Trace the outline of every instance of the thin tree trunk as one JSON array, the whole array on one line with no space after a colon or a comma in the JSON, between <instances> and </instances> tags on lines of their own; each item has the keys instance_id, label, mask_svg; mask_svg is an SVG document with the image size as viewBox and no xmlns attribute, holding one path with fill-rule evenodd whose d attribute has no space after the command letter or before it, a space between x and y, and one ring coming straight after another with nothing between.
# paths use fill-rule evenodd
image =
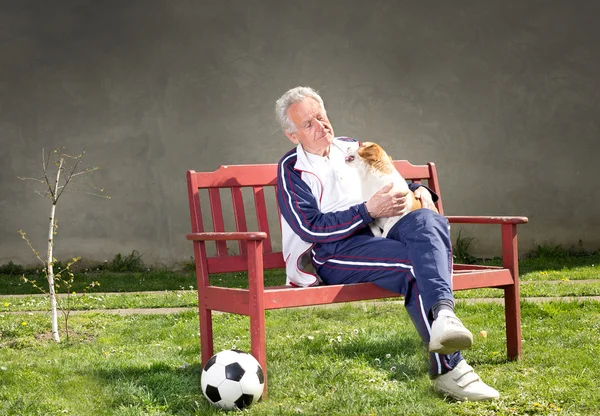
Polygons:
<instances>
[{"instance_id":1,"label":"thin tree trunk","mask_svg":"<svg viewBox=\"0 0 600 416\"><path fill-rule=\"evenodd\" d=\"M49 291L51 310L52 334L55 341L60 343L60 336L58 330L58 322L57 303L55 289L53 266L53 242L54 222L56 206L57 205L53 204L51 210L49 225L48 250L47 255L47 278L49 287Z\"/></svg>"},{"instance_id":2,"label":"thin tree trunk","mask_svg":"<svg viewBox=\"0 0 600 416\"><path fill-rule=\"evenodd\" d=\"M58 318L57 303L55 289L53 266L53 245L55 225L56 197L59 184L60 175L64 159L61 158L59 162L54 190L54 194L52 195L53 201L49 221L48 247L47 256L47 276L49 288L51 311L52 332L53 338L56 342L60 342L60 337L58 327Z\"/></svg>"}]
</instances>

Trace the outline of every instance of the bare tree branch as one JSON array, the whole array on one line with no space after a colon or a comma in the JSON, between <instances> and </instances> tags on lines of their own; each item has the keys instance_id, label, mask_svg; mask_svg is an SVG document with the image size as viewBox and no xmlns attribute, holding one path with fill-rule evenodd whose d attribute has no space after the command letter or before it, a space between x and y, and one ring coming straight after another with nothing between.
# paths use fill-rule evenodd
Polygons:
<instances>
[{"instance_id":1,"label":"bare tree branch","mask_svg":"<svg viewBox=\"0 0 600 416\"><path fill-rule=\"evenodd\" d=\"M29 177L17 177L21 180L31 181L32 183L42 185L46 188L46 192L34 191L38 195L50 198L55 204L70 183L76 183L83 184L92 188L95 192L77 192L108 199L111 198L101 194L104 190L95 186L89 181L81 181L75 180L85 174L93 172L99 169L97 166L91 167L81 167L82 159L86 150L77 155L71 155L61 151L63 147L55 147L46 152L45 149L42 149L42 166L43 176L39 178ZM57 169L57 174L50 174L50 167L53 163ZM69 192L76 191L69 186ZM56 181L57 175L61 181ZM59 164L62 158L62 166ZM68 161L73 161L73 163L68 163Z\"/></svg>"},{"instance_id":2,"label":"bare tree branch","mask_svg":"<svg viewBox=\"0 0 600 416\"><path fill-rule=\"evenodd\" d=\"M43 178L23 177L17 177L20 179L43 185L45 189L43 193L38 190L34 190L38 195L49 197L52 202L48 224L47 253L45 260L34 249L23 231L19 231L38 259L44 266L44 271L48 282L52 325L52 333L55 341L60 342L57 318L57 306L63 311L68 339L68 320L70 309L66 312L56 295L61 282L66 284L69 289L74 276L68 268L79 259L75 258L63 270L55 271L54 267L53 248L58 225L56 214L57 202L70 183L81 183L76 179L84 174L92 172L98 169L97 167L81 168L82 158L85 151L75 157L59 151L60 147L56 147L47 152L42 149L42 168ZM92 192L76 190L76 192L106 198L110 198L93 191L104 191L87 182L82 182L92 188ZM62 272L67 272L71 278L66 280L61 277ZM55 170L55 174L49 174Z\"/></svg>"},{"instance_id":3,"label":"bare tree branch","mask_svg":"<svg viewBox=\"0 0 600 416\"><path fill-rule=\"evenodd\" d=\"M46 159L44 159L44 152L42 148L42 160L43 170L45 181L45 185L48 187L48 191L51 196L51 199L54 200L55 194L51 184L51 182L47 174L47 166L49 165L51 153L52 153L52 150L49 151Z\"/></svg>"},{"instance_id":4,"label":"bare tree branch","mask_svg":"<svg viewBox=\"0 0 600 416\"><path fill-rule=\"evenodd\" d=\"M46 185L46 181L41 178L37 178L23 177L17 176L18 179L23 180L27 180L40 183L44 185Z\"/></svg>"},{"instance_id":5,"label":"bare tree branch","mask_svg":"<svg viewBox=\"0 0 600 416\"><path fill-rule=\"evenodd\" d=\"M74 190L70 190L70 193L84 194L94 196L101 198L107 199L111 199L111 197L106 195L98 194L98 193L82 191Z\"/></svg>"},{"instance_id":6,"label":"bare tree branch","mask_svg":"<svg viewBox=\"0 0 600 416\"><path fill-rule=\"evenodd\" d=\"M88 168L84 170L74 174L70 176L73 177L87 173L92 172L99 169L97 168L99 167L95 167L91 168Z\"/></svg>"},{"instance_id":7,"label":"bare tree branch","mask_svg":"<svg viewBox=\"0 0 600 416\"><path fill-rule=\"evenodd\" d=\"M21 230L19 230L19 232L24 240L25 240L32 251L37 258L44 266L45 268L46 264L45 261L40 257L39 252L36 251L33 247L31 243L28 238L27 239L26 233Z\"/></svg>"},{"instance_id":8,"label":"bare tree branch","mask_svg":"<svg viewBox=\"0 0 600 416\"><path fill-rule=\"evenodd\" d=\"M44 150L42 147L42 168L45 175L46 173L46 167L47 163L45 157ZM49 160L49 156L48 154L48 158Z\"/></svg>"},{"instance_id":9,"label":"bare tree branch","mask_svg":"<svg viewBox=\"0 0 600 416\"><path fill-rule=\"evenodd\" d=\"M80 164L82 155L79 156L74 158L76 161L71 170L67 175L64 184L59 193L57 188L55 188L55 191L58 192L55 200L57 201L60 197L64 191L66 187L75 173L77 168ZM70 157L71 156L65 155L64 154L60 156L66 157ZM63 157L61 160L64 161Z\"/></svg>"}]
</instances>

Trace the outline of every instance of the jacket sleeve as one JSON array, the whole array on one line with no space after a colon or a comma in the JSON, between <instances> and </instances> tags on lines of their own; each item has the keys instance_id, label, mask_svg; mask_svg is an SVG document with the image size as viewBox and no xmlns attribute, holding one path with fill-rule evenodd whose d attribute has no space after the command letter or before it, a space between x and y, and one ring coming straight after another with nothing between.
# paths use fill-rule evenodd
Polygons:
<instances>
[{"instance_id":1,"label":"jacket sleeve","mask_svg":"<svg viewBox=\"0 0 600 416\"><path fill-rule=\"evenodd\" d=\"M413 192L418 188L422 186L423 187L427 189L431 194L433 202L437 202L437 201L439 198L439 196L435 193L428 187L424 185L416 183L409 183L409 189Z\"/></svg>"},{"instance_id":2,"label":"jacket sleeve","mask_svg":"<svg viewBox=\"0 0 600 416\"><path fill-rule=\"evenodd\" d=\"M326 243L341 240L353 234L373 221L366 209L365 203L355 205L343 211L324 213L319 210L317 201L310 188L301 178L301 173L293 168L295 158L288 162L285 158L278 165L278 179L277 198L281 214L296 234L303 240L310 243Z\"/></svg>"}]
</instances>

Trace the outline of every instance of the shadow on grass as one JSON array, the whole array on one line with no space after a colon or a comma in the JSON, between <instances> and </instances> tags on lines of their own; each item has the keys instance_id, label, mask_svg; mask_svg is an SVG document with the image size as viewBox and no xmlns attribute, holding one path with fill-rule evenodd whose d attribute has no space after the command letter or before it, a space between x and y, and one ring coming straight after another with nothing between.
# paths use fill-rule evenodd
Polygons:
<instances>
[{"instance_id":1,"label":"shadow on grass","mask_svg":"<svg viewBox=\"0 0 600 416\"><path fill-rule=\"evenodd\" d=\"M473 355L469 355L467 360L468 364L476 368L477 366L482 365L487 365L491 366L507 364L511 362L507 357L505 351L503 354L495 356L485 355L478 355L480 354Z\"/></svg>"},{"instance_id":2,"label":"shadow on grass","mask_svg":"<svg viewBox=\"0 0 600 416\"><path fill-rule=\"evenodd\" d=\"M348 358L354 358L361 355L366 359L373 368L390 371L390 379L395 379L399 381L409 379L413 379L421 376L429 371L429 356L425 344L416 339L404 339L398 342L361 342L359 346L351 344L341 348L339 352L344 356ZM474 354L467 353L469 364L474 366L481 365L501 365L509 362L505 352L497 356ZM387 353L391 356L386 358Z\"/></svg>"},{"instance_id":3,"label":"shadow on grass","mask_svg":"<svg viewBox=\"0 0 600 416\"><path fill-rule=\"evenodd\" d=\"M400 337L396 340L386 339L375 340L367 338L363 338L352 342L345 343L336 348L336 355L340 355L349 359L355 359L359 357L366 362L374 369L388 371L391 379L402 379L420 377L428 371L428 356L425 345L416 337Z\"/></svg>"},{"instance_id":4,"label":"shadow on grass","mask_svg":"<svg viewBox=\"0 0 600 416\"><path fill-rule=\"evenodd\" d=\"M125 367L100 369L93 374L98 378L98 382L108 387L112 393L112 409L136 408L152 412L157 411L175 415L206 414L212 414L217 411L206 400L201 391L200 383L202 368L201 364L195 364L176 368L163 363L156 363L146 367Z\"/></svg>"},{"instance_id":5,"label":"shadow on grass","mask_svg":"<svg viewBox=\"0 0 600 416\"><path fill-rule=\"evenodd\" d=\"M594 254L588 254L565 256L548 257L544 256L520 260L519 264L520 272L521 273L540 271L571 269L581 267L589 267L600 264L600 256L599 252Z\"/></svg>"},{"instance_id":6,"label":"shadow on grass","mask_svg":"<svg viewBox=\"0 0 600 416\"><path fill-rule=\"evenodd\" d=\"M521 274L531 272L570 269L581 267L591 267L600 264L600 253L564 253L555 255L542 253L538 254L529 255L519 259L519 270ZM501 266L502 262L501 258L495 258L493 259L479 259L476 264L495 266Z\"/></svg>"},{"instance_id":7,"label":"shadow on grass","mask_svg":"<svg viewBox=\"0 0 600 416\"><path fill-rule=\"evenodd\" d=\"M522 274L534 272L556 270L573 269L579 267L591 267L600 264L600 254L588 254L548 257L550 256L530 257L519 259L519 273ZM474 263L489 266L502 266L502 259L498 258L492 259L480 259Z\"/></svg>"}]
</instances>

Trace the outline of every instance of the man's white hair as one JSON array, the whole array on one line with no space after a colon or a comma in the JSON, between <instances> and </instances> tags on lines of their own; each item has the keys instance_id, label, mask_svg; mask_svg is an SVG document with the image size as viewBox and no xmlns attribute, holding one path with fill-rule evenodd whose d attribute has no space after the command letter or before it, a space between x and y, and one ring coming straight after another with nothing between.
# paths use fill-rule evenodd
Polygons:
<instances>
[{"instance_id":1,"label":"man's white hair","mask_svg":"<svg viewBox=\"0 0 600 416\"><path fill-rule=\"evenodd\" d=\"M276 101L275 110L277 119L280 124L283 131L289 133L295 133L297 129L293 122L292 122L288 116L288 110L291 105L302 101L307 98L312 98L318 102L325 112L324 103L318 92L311 88L298 86L289 90Z\"/></svg>"}]
</instances>

